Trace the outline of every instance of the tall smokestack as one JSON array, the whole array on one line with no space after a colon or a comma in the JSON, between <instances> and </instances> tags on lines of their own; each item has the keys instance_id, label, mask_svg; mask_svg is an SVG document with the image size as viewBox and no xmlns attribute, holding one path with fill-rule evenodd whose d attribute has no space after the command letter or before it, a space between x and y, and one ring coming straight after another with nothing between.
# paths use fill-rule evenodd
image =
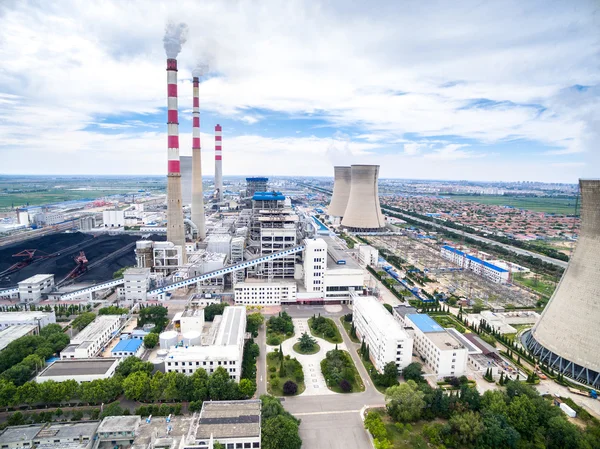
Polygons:
<instances>
[{"instance_id":1,"label":"tall smokestack","mask_svg":"<svg viewBox=\"0 0 600 449\"><path fill-rule=\"evenodd\" d=\"M192 192L191 219L198 229L198 240L204 240L206 236L205 221L205 215L203 197L201 158L200 129L199 92L199 77L193 76L193 129L192 158Z\"/></svg>"},{"instance_id":2,"label":"tall smokestack","mask_svg":"<svg viewBox=\"0 0 600 449\"><path fill-rule=\"evenodd\" d=\"M183 219L180 163L179 156L178 110L177 83L177 60L170 57L167 61L167 76L168 84L167 88L168 96L168 159L167 192L167 240L177 245L181 245L183 250L183 257L185 262L185 239Z\"/></svg>"},{"instance_id":3,"label":"tall smokestack","mask_svg":"<svg viewBox=\"0 0 600 449\"><path fill-rule=\"evenodd\" d=\"M223 191L222 168L222 128L218 123L215 127L215 188L217 191L217 199L219 202L223 200Z\"/></svg>"}]
</instances>

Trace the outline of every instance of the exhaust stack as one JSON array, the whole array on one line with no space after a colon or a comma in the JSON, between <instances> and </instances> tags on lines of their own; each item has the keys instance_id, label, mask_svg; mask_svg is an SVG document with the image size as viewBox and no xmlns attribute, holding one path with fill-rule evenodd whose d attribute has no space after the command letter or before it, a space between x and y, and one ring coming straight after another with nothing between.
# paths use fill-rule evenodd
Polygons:
<instances>
[{"instance_id":1,"label":"exhaust stack","mask_svg":"<svg viewBox=\"0 0 600 449\"><path fill-rule=\"evenodd\" d=\"M215 182L216 198L218 202L223 201L223 191L222 168L222 127L218 123L215 127Z\"/></svg>"},{"instance_id":2,"label":"exhaust stack","mask_svg":"<svg viewBox=\"0 0 600 449\"><path fill-rule=\"evenodd\" d=\"M168 98L168 119L167 123L168 131L168 159L167 192L167 240L176 245L181 245L182 249L182 256L184 263L186 262L185 239L182 204L181 176L179 154L178 111L177 82L177 60L170 57L167 61L167 78L168 84L167 88Z\"/></svg>"},{"instance_id":3,"label":"exhaust stack","mask_svg":"<svg viewBox=\"0 0 600 449\"><path fill-rule=\"evenodd\" d=\"M193 77L193 132L192 155L192 192L191 219L198 229L198 240L204 240L206 236L204 203L203 196L201 157L200 130L199 95L199 77Z\"/></svg>"}]
</instances>

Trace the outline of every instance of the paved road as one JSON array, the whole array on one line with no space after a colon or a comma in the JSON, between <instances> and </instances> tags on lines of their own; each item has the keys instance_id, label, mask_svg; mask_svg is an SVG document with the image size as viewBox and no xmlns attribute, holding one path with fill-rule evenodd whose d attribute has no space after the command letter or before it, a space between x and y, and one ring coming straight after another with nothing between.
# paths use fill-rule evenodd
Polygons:
<instances>
[{"instance_id":1,"label":"paved road","mask_svg":"<svg viewBox=\"0 0 600 449\"><path fill-rule=\"evenodd\" d=\"M421 219L404 213L393 211L389 211L407 218L442 229L489 244L503 248L519 255L533 256L547 263L564 268L567 268L568 262L559 260L537 253L505 244L483 237L452 228L433 222Z\"/></svg>"},{"instance_id":2,"label":"paved road","mask_svg":"<svg viewBox=\"0 0 600 449\"><path fill-rule=\"evenodd\" d=\"M266 339L266 325L263 325L259 331L258 338L254 341L259 345L260 351L259 356L257 359L257 392L258 396L262 395L267 393L266 384L267 379L266 370L266 356L267 352Z\"/></svg>"},{"instance_id":3,"label":"paved road","mask_svg":"<svg viewBox=\"0 0 600 449\"><path fill-rule=\"evenodd\" d=\"M359 345L352 342L347 335L338 318L352 310L344 306L341 311L331 313L323 306L311 306L296 305L285 306L284 310L294 318L307 318L319 313L323 316L330 318L335 322L351 355L365 386L365 392L346 394L306 395L281 399L285 409L301 420L300 433L304 448L317 449L368 449L372 448L362 422L361 412L366 406L370 407L374 406L381 407L385 405L384 396L375 389L356 352ZM265 330L261 329L258 340L261 350L261 355L258 360L258 374L259 378L258 389L259 395L266 390L266 359ZM262 372L263 382L259 381Z\"/></svg>"}]
</instances>

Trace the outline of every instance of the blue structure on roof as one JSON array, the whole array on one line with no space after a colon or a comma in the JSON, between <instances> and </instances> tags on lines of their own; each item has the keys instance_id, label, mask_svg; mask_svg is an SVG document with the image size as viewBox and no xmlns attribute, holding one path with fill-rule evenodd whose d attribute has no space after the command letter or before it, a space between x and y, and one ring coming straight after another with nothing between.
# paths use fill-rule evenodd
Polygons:
<instances>
[{"instance_id":1,"label":"blue structure on roof","mask_svg":"<svg viewBox=\"0 0 600 449\"><path fill-rule=\"evenodd\" d=\"M492 264L474 256L465 253L459 250L448 245L441 247L453 253L466 258L471 261L475 263L480 264L495 271L502 273L509 272L505 269Z\"/></svg>"},{"instance_id":2,"label":"blue structure on roof","mask_svg":"<svg viewBox=\"0 0 600 449\"><path fill-rule=\"evenodd\" d=\"M406 316L424 333L445 332L445 329L434 320L430 316L426 314L407 314Z\"/></svg>"},{"instance_id":3,"label":"blue structure on roof","mask_svg":"<svg viewBox=\"0 0 600 449\"><path fill-rule=\"evenodd\" d=\"M272 192L255 192L254 196L252 198L253 200L258 201L281 201L285 200L285 196L280 192L276 192L274 191Z\"/></svg>"},{"instance_id":4,"label":"blue structure on roof","mask_svg":"<svg viewBox=\"0 0 600 449\"><path fill-rule=\"evenodd\" d=\"M268 179L270 178L264 177L247 177L246 180L248 182L268 182Z\"/></svg>"},{"instance_id":5,"label":"blue structure on roof","mask_svg":"<svg viewBox=\"0 0 600 449\"><path fill-rule=\"evenodd\" d=\"M132 339L122 340L111 350L111 354L125 352L135 354L143 343L141 339L133 338Z\"/></svg>"}]
</instances>

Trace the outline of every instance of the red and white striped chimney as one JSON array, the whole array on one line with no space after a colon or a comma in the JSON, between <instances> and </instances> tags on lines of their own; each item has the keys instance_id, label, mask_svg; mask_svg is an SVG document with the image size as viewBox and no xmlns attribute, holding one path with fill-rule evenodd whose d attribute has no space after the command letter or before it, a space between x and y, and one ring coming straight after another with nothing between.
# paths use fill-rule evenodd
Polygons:
<instances>
[{"instance_id":1,"label":"red and white striped chimney","mask_svg":"<svg viewBox=\"0 0 600 449\"><path fill-rule=\"evenodd\" d=\"M179 149L178 116L177 81L177 60L170 57L167 61L167 71L168 117L167 125L168 129L168 157L167 202L167 240L182 247L182 257L184 263L186 261L185 246L185 238L183 218L180 166Z\"/></svg>"},{"instance_id":2,"label":"red and white striped chimney","mask_svg":"<svg viewBox=\"0 0 600 449\"><path fill-rule=\"evenodd\" d=\"M199 77L193 77L193 101L192 148L192 192L191 219L198 229L198 239L203 241L206 236L204 208L202 179L201 158L200 129L199 91Z\"/></svg>"},{"instance_id":3,"label":"red and white striped chimney","mask_svg":"<svg viewBox=\"0 0 600 449\"><path fill-rule=\"evenodd\" d=\"M223 190L222 167L222 127L218 123L215 127L215 188L217 192L217 197L218 201L223 201Z\"/></svg>"}]
</instances>

